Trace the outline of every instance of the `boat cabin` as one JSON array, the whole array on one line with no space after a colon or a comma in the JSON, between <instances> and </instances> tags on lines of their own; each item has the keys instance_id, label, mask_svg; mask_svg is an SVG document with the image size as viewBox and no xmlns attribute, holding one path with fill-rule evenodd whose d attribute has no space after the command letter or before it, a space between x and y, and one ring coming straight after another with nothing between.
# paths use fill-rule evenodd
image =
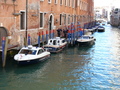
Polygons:
<instances>
[{"instance_id":1,"label":"boat cabin","mask_svg":"<svg viewBox=\"0 0 120 90\"><path fill-rule=\"evenodd\" d=\"M44 53L44 49L36 47L28 46L29 47L24 47L20 50L19 54L25 54L25 55L29 54L34 55L38 55L42 53L43 51Z\"/></svg>"},{"instance_id":2,"label":"boat cabin","mask_svg":"<svg viewBox=\"0 0 120 90\"><path fill-rule=\"evenodd\" d=\"M65 39L62 38L61 40L60 37L55 37L57 38L48 40L48 45L61 45L61 44L66 42Z\"/></svg>"}]
</instances>

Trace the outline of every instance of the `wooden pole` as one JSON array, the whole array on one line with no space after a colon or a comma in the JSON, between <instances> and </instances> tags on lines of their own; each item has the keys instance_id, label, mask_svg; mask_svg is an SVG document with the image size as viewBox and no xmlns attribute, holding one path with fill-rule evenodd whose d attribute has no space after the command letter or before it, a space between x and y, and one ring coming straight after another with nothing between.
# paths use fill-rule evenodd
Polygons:
<instances>
[{"instance_id":1,"label":"wooden pole","mask_svg":"<svg viewBox=\"0 0 120 90\"><path fill-rule=\"evenodd\" d=\"M28 14L28 0L26 0L26 31L25 36L26 34L25 39L25 44L27 47L27 26L28 22L27 24L28 19L27 21L28 16L27 18Z\"/></svg>"},{"instance_id":2,"label":"wooden pole","mask_svg":"<svg viewBox=\"0 0 120 90\"><path fill-rule=\"evenodd\" d=\"M40 31L38 34L38 47L40 47Z\"/></svg>"},{"instance_id":3,"label":"wooden pole","mask_svg":"<svg viewBox=\"0 0 120 90\"><path fill-rule=\"evenodd\" d=\"M8 44L8 38L7 36L5 42L4 53L3 51L4 55L3 62L2 64L2 67L5 67L6 63L7 50Z\"/></svg>"},{"instance_id":4,"label":"wooden pole","mask_svg":"<svg viewBox=\"0 0 120 90\"><path fill-rule=\"evenodd\" d=\"M44 31L42 31L42 45L44 48Z\"/></svg>"}]
</instances>

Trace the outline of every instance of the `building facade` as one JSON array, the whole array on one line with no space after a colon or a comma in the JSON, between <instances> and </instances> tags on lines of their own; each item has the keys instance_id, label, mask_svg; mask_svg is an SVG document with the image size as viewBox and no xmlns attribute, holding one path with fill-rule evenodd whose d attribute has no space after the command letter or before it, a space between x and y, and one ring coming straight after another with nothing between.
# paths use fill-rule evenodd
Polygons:
<instances>
[{"instance_id":1,"label":"building facade","mask_svg":"<svg viewBox=\"0 0 120 90\"><path fill-rule=\"evenodd\" d=\"M120 8L116 8L111 10L110 20L110 24L113 26L120 26Z\"/></svg>"},{"instance_id":2,"label":"building facade","mask_svg":"<svg viewBox=\"0 0 120 90\"><path fill-rule=\"evenodd\" d=\"M37 44L37 39L38 33L43 31L45 35L46 31L50 32L49 31L54 29L55 31L59 28L63 29L63 28L68 26L69 25L73 22L75 23L73 24L77 24L77 22L80 22L82 27L85 24L83 23L88 23L94 21L94 1L92 0L0 0L0 40L1 42L2 41L2 37L8 37L8 44L13 46L17 46L21 47L24 46L25 42L25 39L29 33L31 37L31 44ZM0 42L0 47L2 43Z\"/></svg>"}]
</instances>

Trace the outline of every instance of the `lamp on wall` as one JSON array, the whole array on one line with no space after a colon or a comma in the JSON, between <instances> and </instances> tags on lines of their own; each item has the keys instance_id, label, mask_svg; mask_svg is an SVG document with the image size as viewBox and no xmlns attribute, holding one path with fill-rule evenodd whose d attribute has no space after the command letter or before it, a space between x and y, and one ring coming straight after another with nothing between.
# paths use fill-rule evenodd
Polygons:
<instances>
[{"instance_id":1,"label":"lamp on wall","mask_svg":"<svg viewBox=\"0 0 120 90\"><path fill-rule=\"evenodd\" d=\"M58 23L58 19L56 19L55 22Z\"/></svg>"},{"instance_id":2,"label":"lamp on wall","mask_svg":"<svg viewBox=\"0 0 120 90\"><path fill-rule=\"evenodd\" d=\"M20 13L16 13L15 10L15 1L17 0L12 0L13 2L14 10L13 15L17 16L20 15L22 14Z\"/></svg>"}]
</instances>

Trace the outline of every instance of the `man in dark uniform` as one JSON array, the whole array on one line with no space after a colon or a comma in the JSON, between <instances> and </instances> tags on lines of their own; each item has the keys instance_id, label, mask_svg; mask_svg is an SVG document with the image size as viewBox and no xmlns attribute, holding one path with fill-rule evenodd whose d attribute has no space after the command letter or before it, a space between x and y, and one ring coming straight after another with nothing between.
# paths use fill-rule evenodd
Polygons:
<instances>
[{"instance_id":1,"label":"man in dark uniform","mask_svg":"<svg viewBox=\"0 0 120 90\"><path fill-rule=\"evenodd\" d=\"M67 28L65 29L63 29L64 37L65 38L67 38L67 34L68 32Z\"/></svg>"},{"instance_id":2,"label":"man in dark uniform","mask_svg":"<svg viewBox=\"0 0 120 90\"><path fill-rule=\"evenodd\" d=\"M62 36L61 35L62 29L57 28L59 29L57 31L58 37Z\"/></svg>"}]
</instances>

